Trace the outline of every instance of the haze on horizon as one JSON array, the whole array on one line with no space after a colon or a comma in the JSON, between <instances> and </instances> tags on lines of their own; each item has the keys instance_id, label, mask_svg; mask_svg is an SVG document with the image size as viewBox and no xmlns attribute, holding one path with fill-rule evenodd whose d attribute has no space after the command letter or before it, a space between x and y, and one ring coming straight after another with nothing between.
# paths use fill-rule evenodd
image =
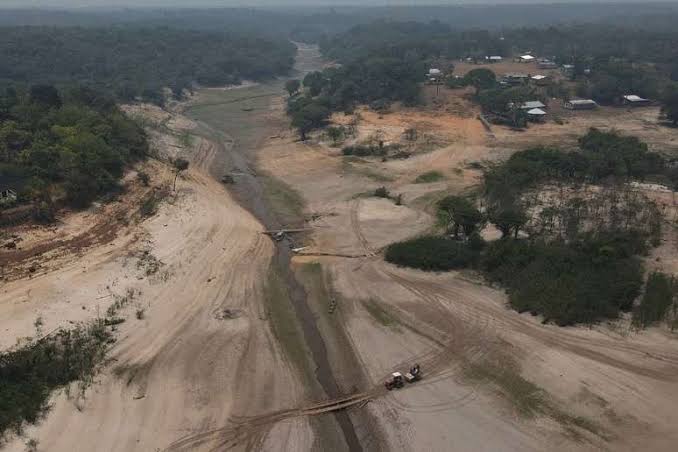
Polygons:
<instances>
[{"instance_id":1,"label":"haze on horizon","mask_svg":"<svg viewBox=\"0 0 678 452\"><path fill-rule=\"evenodd\" d=\"M646 2L635 0L480 0L424 0L420 1L410 0L261 0L197 0L188 4L182 0L123 0L119 1L107 0L0 0L0 8L96 8L161 7L197 8L206 7L273 7L296 6L385 6L448 5L481 5L504 4L577 4L634 3L641 4ZM678 0L664 0L650 3L676 3Z\"/></svg>"}]
</instances>

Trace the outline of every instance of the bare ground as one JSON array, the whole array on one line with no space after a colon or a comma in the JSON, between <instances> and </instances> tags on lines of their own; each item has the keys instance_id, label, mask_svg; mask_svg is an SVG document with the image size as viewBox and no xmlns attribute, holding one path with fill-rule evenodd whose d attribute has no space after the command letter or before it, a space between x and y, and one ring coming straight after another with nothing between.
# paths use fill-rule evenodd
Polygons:
<instances>
[{"instance_id":1,"label":"bare ground","mask_svg":"<svg viewBox=\"0 0 678 452\"><path fill-rule=\"evenodd\" d=\"M119 329L119 339L111 351L111 361L84 399L62 393L54 397L54 409L40 425L26 430L45 450L308 450L319 447L316 435L330 435L322 413L347 405L364 449L445 450L672 450L678 437L676 407L678 359L675 337L663 330L632 331L624 321L590 328L557 328L507 309L505 295L466 273L431 274L396 268L383 262L379 251L388 243L426 231L432 226L431 205L443 194L471 189L479 178L473 162L503 158L515 150L536 142L569 144L592 123L628 128L655 147L672 148L676 131L655 127L655 111L604 110L568 119L567 125L547 124L519 132L495 127L489 134L477 120L464 92L441 99L435 112L403 109L387 116L361 111L358 140L380 131L391 140L400 140L405 129L415 124L425 138L419 150L406 160L346 159L325 144L302 144L283 125L274 136L256 138L258 168L286 183L275 188L279 194L292 187L303 199L280 195L281 203L297 203L315 229L305 241L311 246L294 260L311 297L340 388L353 396L324 403L312 402L272 330L262 282L270 281L271 242L260 234L262 226L207 174L220 149L204 137L191 141L191 170L179 183L178 193L161 206L157 216L117 231L111 239L83 248L78 260L66 258L27 279L17 278L4 283L0 297L2 348L34 332L34 319L42 317L45 330L98 316L114 300L129 299L128 313L144 308L143 320L129 318ZM158 149L171 157L180 154L183 132L197 126L183 117L148 110ZM392 370L404 370L415 361L421 362L425 380L399 392L387 393L381 384ZM656 268L675 267L675 236L668 235L652 259ZM272 104L245 99L246 108L263 108L273 122L285 123L281 98ZM382 184L403 197L403 205L369 195ZM433 170L443 173L444 180L426 184L413 183L418 175ZM89 228L92 218L73 222L72 237ZM14 438L7 449L23 450L23 438ZM153 182L167 181L167 169L158 169ZM537 406L537 415L527 416L520 407ZM542 388L535 402L530 383ZM48 240L38 234L25 245ZM223 121L238 123L237 111ZM497 362L506 372L493 375Z\"/></svg>"},{"instance_id":2,"label":"bare ground","mask_svg":"<svg viewBox=\"0 0 678 452\"><path fill-rule=\"evenodd\" d=\"M0 296L0 327L3 347L11 346L20 337L34 334L32 325L37 317L42 318L45 331L99 316L116 300L125 300L127 320L118 330L118 340L110 352L110 360L97 382L86 391L84 398L62 392L54 396L51 412L38 426L26 429L26 437L37 439L41 450L55 451L88 450L161 450L188 433L224 425L231 416L247 416L295 404L306 390L298 385L291 367L279 349L269 327L263 293L272 254L272 243L260 233L263 227L231 198L224 188L206 173L217 151L213 142L196 139L189 152L192 167L179 182L177 194L160 206L158 214L118 237L82 252L77 259L65 259L29 279L17 279L4 284ZM314 440L307 423L302 418L273 426L238 447L273 450L309 449ZM154 184L170 178L169 171L159 167L153 174ZM25 438L13 438L6 449L23 451ZM208 441L190 450L210 450L221 445ZM143 310L143 319L133 318L135 310ZM174 125L188 123L179 117Z\"/></svg>"},{"instance_id":3,"label":"bare ground","mask_svg":"<svg viewBox=\"0 0 678 452\"><path fill-rule=\"evenodd\" d=\"M569 145L590 126L615 127L649 142L652 149L672 150L677 132L658 126L655 109L634 110L604 109L567 118L568 123L537 125L522 133L498 127L488 134L474 115L449 113L442 101L436 114L420 109L396 109L394 113L378 115L361 109L355 140L368 139L377 132L388 141L402 140L402 132L412 125L444 142L442 146L415 154L408 159L383 161L372 158L345 158L319 136L320 144L297 143L291 131L273 137L259 152L260 166L286 182L306 199L306 211L316 227L310 238L310 256L297 257L298 263L320 262L333 276L342 319L358 358L375 387L393 370L403 370L417 359L427 364L434 375L405 390L374 398L367 406L386 433L389 449L422 450L635 450L642 446L652 450L673 450L678 434L675 410L678 381L678 354L675 336L659 328L639 333L629 327L628 319L591 328L562 328L541 324L539 319L508 310L504 292L486 286L471 273L432 274L397 268L383 262L378 251L388 243L421 233L432 226L430 205L443 194L469 190L478 182L479 172L468 166L475 162L505 158L513 151L536 143ZM518 412L526 382L539 388L553 410L530 418ZM654 267L675 273L675 229L668 227L664 242L651 258ZM510 382L473 380L470 370L490 368L499 358L511 372ZM391 201L368 197L381 184L393 192L404 194L404 206L397 206ZM413 184L416 176L432 169L444 174L444 180L427 184ZM666 209L675 209L671 195L663 195ZM351 119L338 115L334 121L348 125ZM458 97L448 102L463 103L466 99Z\"/></svg>"}]
</instances>

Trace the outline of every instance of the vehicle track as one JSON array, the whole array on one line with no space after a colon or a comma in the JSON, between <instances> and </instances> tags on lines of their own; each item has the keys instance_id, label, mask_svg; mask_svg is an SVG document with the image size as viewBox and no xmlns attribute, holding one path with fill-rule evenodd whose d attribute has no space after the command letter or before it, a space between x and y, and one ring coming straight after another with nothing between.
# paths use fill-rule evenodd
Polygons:
<instances>
[{"instance_id":1,"label":"vehicle track","mask_svg":"<svg viewBox=\"0 0 678 452\"><path fill-rule=\"evenodd\" d=\"M588 340L567 332L567 330L553 331L522 318L502 306L490 304L475 292L466 288L462 284L458 287L451 287L437 282L420 280L415 277L406 277L387 270L386 275L419 298L430 303L434 303L466 322L485 330L501 331L508 328L533 338L553 348L567 351L572 353L612 367L659 380L674 381L678 380L678 352L671 353L648 346L642 346L603 338L597 339L595 345ZM654 367L640 366L632 361L645 358L654 362ZM621 359L608 355L609 351L618 351L630 355L628 359Z\"/></svg>"},{"instance_id":2,"label":"vehicle track","mask_svg":"<svg viewBox=\"0 0 678 452\"><path fill-rule=\"evenodd\" d=\"M358 215L360 206L362 201L358 198L351 204L350 213L350 218L351 226L359 242L365 253L365 257L371 257L375 255L375 252L371 248L361 229L360 223Z\"/></svg>"},{"instance_id":3,"label":"vehicle track","mask_svg":"<svg viewBox=\"0 0 678 452\"><path fill-rule=\"evenodd\" d=\"M389 378L391 372L408 368L413 363L419 363L424 371L424 378L415 384L407 386L397 392L430 385L459 374L464 365L482 358L485 353L486 342L471 334L465 335L464 344L457 339L447 338L442 347L435 347L411 357L395 366L388 374L383 375L379 382L365 391L324 401L250 417L233 416L229 419L230 425L220 428L184 436L168 446L165 452L176 452L189 451L209 443L214 445L211 451L227 450L268 430L273 424L294 418L314 416L363 407L367 402L392 394L380 383ZM395 397L390 397L388 403L407 411L419 411L434 412L458 408L474 399L476 391L474 386L468 393L461 397L447 402L418 406L401 402ZM468 337L475 337L474 341L468 341Z\"/></svg>"}]
</instances>

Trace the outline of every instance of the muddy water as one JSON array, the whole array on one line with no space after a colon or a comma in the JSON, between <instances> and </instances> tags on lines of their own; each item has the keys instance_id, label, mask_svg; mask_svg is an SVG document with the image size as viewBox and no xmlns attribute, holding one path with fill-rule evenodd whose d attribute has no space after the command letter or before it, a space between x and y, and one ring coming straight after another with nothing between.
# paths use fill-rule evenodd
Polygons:
<instances>
[{"instance_id":1,"label":"muddy water","mask_svg":"<svg viewBox=\"0 0 678 452\"><path fill-rule=\"evenodd\" d=\"M216 159L211 169L214 176L220 178L227 173L237 173L237 183L231 187L231 191L242 205L254 215L269 231L286 227L277 219L266 198L261 179L257 177L255 165L256 151L275 128L285 124L272 124L269 118L263 118L257 114L258 110L266 111L272 99L284 95L284 80L265 84L239 90L238 95L230 104L241 103L243 107L219 111L220 118L213 119L208 112L188 111L189 115L198 120L206 133L219 138L222 158ZM302 327L305 342L312 355L316 379L329 398L335 398L341 395L330 364L324 339L317 326L315 317L308 303L306 291L296 278L290 266L292 254L287 242L283 241L277 244L273 263L286 284L297 316ZM303 78L304 74L320 68L321 61L316 47L300 45L295 66L294 78ZM351 419L346 412L334 412L349 451L363 451Z\"/></svg>"}]
</instances>

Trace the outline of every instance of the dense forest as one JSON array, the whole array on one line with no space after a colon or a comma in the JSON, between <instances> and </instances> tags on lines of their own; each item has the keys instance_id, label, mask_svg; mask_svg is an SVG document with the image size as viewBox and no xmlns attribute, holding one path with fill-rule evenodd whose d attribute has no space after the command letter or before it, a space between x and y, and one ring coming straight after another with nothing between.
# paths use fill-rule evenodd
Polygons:
<instances>
[{"instance_id":1,"label":"dense forest","mask_svg":"<svg viewBox=\"0 0 678 452\"><path fill-rule=\"evenodd\" d=\"M263 79L287 73L293 65L295 46L286 40L271 40L252 36L162 28L111 27L107 28L45 27L8 27L0 29L0 83L52 84L58 86L80 84L113 94L118 100L127 101L140 97L147 101L163 103L163 88L170 88L177 97L196 84L209 86L239 83L243 79Z\"/></svg>"},{"instance_id":2,"label":"dense forest","mask_svg":"<svg viewBox=\"0 0 678 452\"><path fill-rule=\"evenodd\" d=\"M508 27L527 27L588 22L593 23L606 23L646 29L671 30L675 27L675 19L678 14L678 6L667 2L607 3L580 3L575 6L566 3L520 4L497 4L500 2L488 2L488 4L470 5L418 5L414 6L394 5L369 7L341 5L323 6L280 6L268 9L254 8L175 8L83 8L68 10L5 9L0 17L0 25L100 26L139 23L185 28L240 31L288 35L302 30L316 34L331 34L343 31L355 25L381 20L429 22L436 19L457 29L484 29L497 30Z\"/></svg>"},{"instance_id":3,"label":"dense forest","mask_svg":"<svg viewBox=\"0 0 678 452\"><path fill-rule=\"evenodd\" d=\"M386 249L385 259L396 264L436 271L464 268L476 268L488 278L506 288L511 306L521 312L528 311L561 325L596 322L630 311L642 288L643 268L639 257L658 245L661 232L661 214L656 206L641 193L630 189L628 181L657 180L678 186L678 174L676 168L659 155L648 151L647 146L636 138L593 129L579 140L579 151L565 152L556 149L536 148L515 153L505 162L486 168L481 199L452 196L442 199L437 206L438 223L443 233L439 236L429 236L391 245ZM634 313L638 324L646 325L663 318L672 302L663 276L651 280L650 294ZM501 232L501 240L485 243L478 233L488 222Z\"/></svg>"},{"instance_id":4,"label":"dense forest","mask_svg":"<svg viewBox=\"0 0 678 452\"><path fill-rule=\"evenodd\" d=\"M17 192L19 202L33 202L36 209L35 215L41 220L51 220L55 202L63 201L73 206L85 206L99 195L116 187L126 165L147 155L147 143L145 133L137 124L122 113L110 97L103 96L87 88L73 88L60 92L51 85L35 85L23 92L10 87L0 94L0 180L4 189L9 188Z\"/></svg>"}]
</instances>

